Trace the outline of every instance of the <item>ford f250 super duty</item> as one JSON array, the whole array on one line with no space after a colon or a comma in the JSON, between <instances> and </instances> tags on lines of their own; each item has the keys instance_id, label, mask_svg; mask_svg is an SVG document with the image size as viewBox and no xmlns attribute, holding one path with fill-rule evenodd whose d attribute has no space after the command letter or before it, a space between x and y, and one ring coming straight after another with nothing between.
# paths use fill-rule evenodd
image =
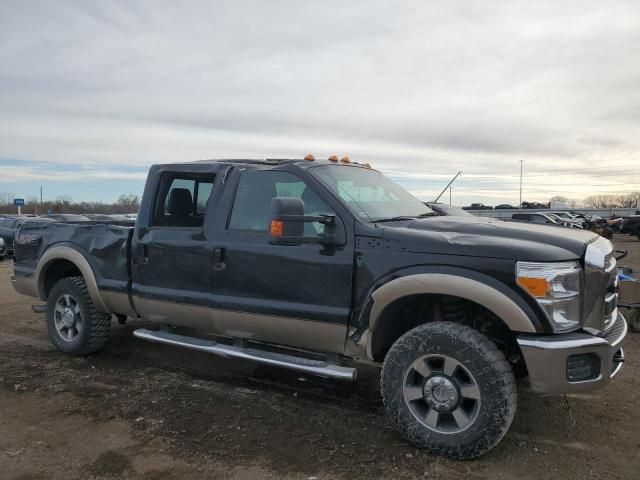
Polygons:
<instances>
[{"instance_id":1,"label":"ford f250 super duty","mask_svg":"<svg viewBox=\"0 0 640 480\"><path fill-rule=\"evenodd\" d=\"M516 413L516 378L527 377L531 392L543 395L583 392L603 387L619 372L624 358L621 345L628 326L617 308L617 269L611 242L591 232L475 217L439 216L378 171L345 158L318 161L310 155L303 160L221 160L151 166L135 227L89 224L26 225L18 232L13 282L17 291L46 301L46 323L51 340L60 351L76 356L100 351L109 340L112 315L123 323L128 317L139 318L159 329L137 329L133 335L142 339L288 368L341 380L354 380L359 362L381 366L381 396L390 421L409 441L434 453L456 458L476 457L494 447L507 431Z\"/></svg>"}]
</instances>

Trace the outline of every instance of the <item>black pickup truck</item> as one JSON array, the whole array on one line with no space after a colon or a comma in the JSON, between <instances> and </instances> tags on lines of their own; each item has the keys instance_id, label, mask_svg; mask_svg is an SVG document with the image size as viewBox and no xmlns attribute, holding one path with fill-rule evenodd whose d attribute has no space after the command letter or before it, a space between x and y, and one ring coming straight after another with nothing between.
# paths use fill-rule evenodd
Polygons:
<instances>
[{"instance_id":1,"label":"black pickup truck","mask_svg":"<svg viewBox=\"0 0 640 480\"><path fill-rule=\"evenodd\" d=\"M494 447L508 430L516 412L516 377L527 377L531 392L544 395L589 391L606 385L622 366L626 322L617 309L617 275L612 243L590 232L472 217L440 216L376 170L344 158L319 161L310 156L303 160L222 160L152 166L135 227L88 224L27 225L17 234L14 282L17 291L43 300L49 336L58 349L71 355L85 355L102 349L108 342L112 315L122 322L131 317L158 324L158 329L137 329L133 335L143 339L306 372L340 380L355 381L358 363L381 366L381 394L390 421L411 442L436 454L462 459L479 455Z\"/></svg>"}]
</instances>

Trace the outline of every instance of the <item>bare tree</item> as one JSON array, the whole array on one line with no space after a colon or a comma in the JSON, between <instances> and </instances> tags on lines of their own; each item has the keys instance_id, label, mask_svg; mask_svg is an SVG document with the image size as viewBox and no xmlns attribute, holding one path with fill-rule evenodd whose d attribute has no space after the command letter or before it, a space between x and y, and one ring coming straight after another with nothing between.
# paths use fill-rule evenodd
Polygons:
<instances>
[{"instance_id":1,"label":"bare tree","mask_svg":"<svg viewBox=\"0 0 640 480\"><path fill-rule=\"evenodd\" d=\"M25 207L24 206L23 211L24 213L35 214L39 214L38 208L39 200L37 196L31 195L26 198ZM45 212L40 212L40 213L44 213Z\"/></svg>"},{"instance_id":2,"label":"bare tree","mask_svg":"<svg viewBox=\"0 0 640 480\"><path fill-rule=\"evenodd\" d=\"M116 202L116 206L122 211L118 213L135 213L139 210L140 202L138 195L128 194L130 195L121 195Z\"/></svg>"},{"instance_id":3,"label":"bare tree","mask_svg":"<svg viewBox=\"0 0 640 480\"><path fill-rule=\"evenodd\" d=\"M628 194L617 194L593 195L585 198L584 203L587 206L593 208L632 208L637 207L640 196L640 192L633 192Z\"/></svg>"},{"instance_id":4,"label":"bare tree","mask_svg":"<svg viewBox=\"0 0 640 480\"><path fill-rule=\"evenodd\" d=\"M16 195L12 192L4 191L0 193L0 207L11 206L13 205L13 201Z\"/></svg>"},{"instance_id":5,"label":"bare tree","mask_svg":"<svg viewBox=\"0 0 640 480\"><path fill-rule=\"evenodd\" d=\"M640 191L635 191L637 192L632 192L627 195L628 198L630 203L629 202L629 207L634 208L640 208Z\"/></svg>"},{"instance_id":6,"label":"bare tree","mask_svg":"<svg viewBox=\"0 0 640 480\"><path fill-rule=\"evenodd\" d=\"M592 208L612 208L612 200L611 195L592 195L585 198L584 201L585 206Z\"/></svg>"}]
</instances>

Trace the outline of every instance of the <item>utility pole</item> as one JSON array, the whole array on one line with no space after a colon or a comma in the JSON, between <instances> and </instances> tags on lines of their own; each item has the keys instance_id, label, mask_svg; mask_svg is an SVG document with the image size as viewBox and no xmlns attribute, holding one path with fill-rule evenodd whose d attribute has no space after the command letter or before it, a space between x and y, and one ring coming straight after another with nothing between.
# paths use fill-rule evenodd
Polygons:
<instances>
[{"instance_id":1,"label":"utility pole","mask_svg":"<svg viewBox=\"0 0 640 480\"><path fill-rule=\"evenodd\" d=\"M522 195L523 175L523 160L520 160L520 187L519 204L518 208L522 208Z\"/></svg>"},{"instance_id":2,"label":"utility pole","mask_svg":"<svg viewBox=\"0 0 640 480\"><path fill-rule=\"evenodd\" d=\"M452 203L452 186L450 186L449 189L450 205L451 207Z\"/></svg>"},{"instance_id":3,"label":"utility pole","mask_svg":"<svg viewBox=\"0 0 640 480\"><path fill-rule=\"evenodd\" d=\"M40 204L42 207L43 203L43 189L41 185L40 187Z\"/></svg>"}]
</instances>

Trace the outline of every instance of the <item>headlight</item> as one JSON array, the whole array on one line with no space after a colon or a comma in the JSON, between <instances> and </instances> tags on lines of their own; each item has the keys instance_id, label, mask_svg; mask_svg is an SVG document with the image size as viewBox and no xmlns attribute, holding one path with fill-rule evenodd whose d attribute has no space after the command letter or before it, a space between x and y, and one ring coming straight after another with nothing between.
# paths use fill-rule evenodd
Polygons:
<instances>
[{"instance_id":1,"label":"headlight","mask_svg":"<svg viewBox=\"0 0 640 480\"><path fill-rule=\"evenodd\" d=\"M580 323L580 313L582 301L581 296L582 270L578 262L539 263L530 262L517 262L517 284L537 301L544 310L552 325L554 332L565 332L576 328Z\"/></svg>"}]
</instances>

